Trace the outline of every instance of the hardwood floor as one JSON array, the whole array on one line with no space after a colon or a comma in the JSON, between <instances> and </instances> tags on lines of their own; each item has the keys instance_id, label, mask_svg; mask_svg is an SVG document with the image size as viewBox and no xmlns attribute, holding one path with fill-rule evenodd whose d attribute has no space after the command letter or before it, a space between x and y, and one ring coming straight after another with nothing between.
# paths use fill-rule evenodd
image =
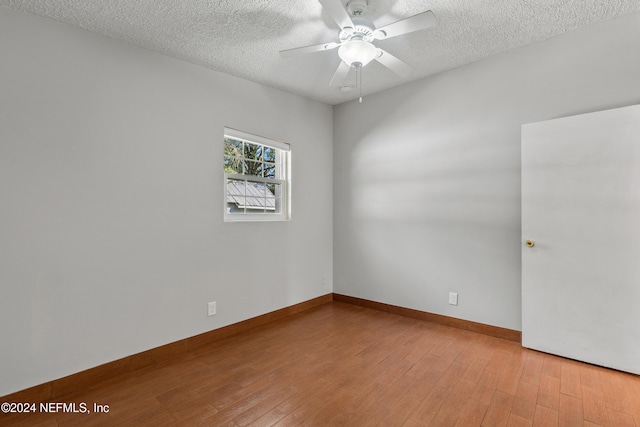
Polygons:
<instances>
[{"instance_id":1,"label":"hardwood floor","mask_svg":"<svg viewBox=\"0 0 640 427\"><path fill-rule=\"evenodd\" d=\"M640 377L524 349L518 343L338 302L334 302L187 352L179 361L116 376L87 390L79 390L55 401L67 403L86 403L91 414L72 413L0 414L0 425L51 426L176 426L340 426L585 426L640 427ZM93 413L94 403L109 405L109 413Z\"/></svg>"}]
</instances>

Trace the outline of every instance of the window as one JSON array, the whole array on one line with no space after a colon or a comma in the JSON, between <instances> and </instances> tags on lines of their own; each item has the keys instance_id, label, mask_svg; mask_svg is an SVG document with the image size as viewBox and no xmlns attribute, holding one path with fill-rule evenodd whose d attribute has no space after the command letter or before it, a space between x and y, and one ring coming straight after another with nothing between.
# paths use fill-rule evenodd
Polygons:
<instances>
[{"instance_id":1,"label":"window","mask_svg":"<svg viewBox=\"0 0 640 427\"><path fill-rule=\"evenodd\" d=\"M229 128L224 128L224 146L225 208L224 221L279 221L289 219L289 200L290 150L288 144L283 143Z\"/></svg>"}]
</instances>

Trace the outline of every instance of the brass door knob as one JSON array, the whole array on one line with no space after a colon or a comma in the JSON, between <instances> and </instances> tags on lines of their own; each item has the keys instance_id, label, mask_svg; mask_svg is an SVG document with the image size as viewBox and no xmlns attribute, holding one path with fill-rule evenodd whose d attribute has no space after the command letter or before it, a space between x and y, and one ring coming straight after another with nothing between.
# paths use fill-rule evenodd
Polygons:
<instances>
[{"instance_id":1,"label":"brass door knob","mask_svg":"<svg viewBox=\"0 0 640 427\"><path fill-rule=\"evenodd\" d=\"M535 246L535 242L531 240L527 240L525 243L528 248L533 248Z\"/></svg>"}]
</instances>

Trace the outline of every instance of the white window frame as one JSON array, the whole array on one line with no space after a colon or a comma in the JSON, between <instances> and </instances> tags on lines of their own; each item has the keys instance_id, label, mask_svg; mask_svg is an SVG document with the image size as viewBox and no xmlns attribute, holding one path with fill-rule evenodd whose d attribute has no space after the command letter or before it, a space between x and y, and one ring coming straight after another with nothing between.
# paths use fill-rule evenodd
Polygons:
<instances>
[{"instance_id":1,"label":"white window frame","mask_svg":"<svg viewBox=\"0 0 640 427\"><path fill-rule=\"evenodd\" d=\"M231 222L254 221L286 221L290 219L290 196L291 192L290 187L290 161L291 153L289 144L264 137L241 131L236 129L224 127L223 150L223 166L224 164L224 138L230 138L236 140L268 147L275 149L276 178L269 178L249 175L230 173L224 172L224 189L223 193L224 201L223 205L224 211L224 222ZM260 182L281 185L281 213L230 213L227 207L227 185L229 179L238 180L248 182Z\"/></svg>"}]
</instances>

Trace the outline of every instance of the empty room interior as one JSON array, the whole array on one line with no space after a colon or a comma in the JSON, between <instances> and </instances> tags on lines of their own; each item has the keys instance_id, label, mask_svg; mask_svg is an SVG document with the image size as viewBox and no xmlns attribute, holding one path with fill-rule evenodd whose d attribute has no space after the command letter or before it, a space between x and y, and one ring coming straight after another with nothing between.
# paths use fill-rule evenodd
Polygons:
<instances>
[{"instance_id":1,"label":"empty room interior","mask_svg":"<svg viewBox=\"0 0 640 427\"><path fill-rule=\"evenodd\" d=\"M173 1L0 0L0 325L0 425L415 426L640 426L640 53L640 0L582 1L319 0Z\"/></svg>"}]
</instances>

